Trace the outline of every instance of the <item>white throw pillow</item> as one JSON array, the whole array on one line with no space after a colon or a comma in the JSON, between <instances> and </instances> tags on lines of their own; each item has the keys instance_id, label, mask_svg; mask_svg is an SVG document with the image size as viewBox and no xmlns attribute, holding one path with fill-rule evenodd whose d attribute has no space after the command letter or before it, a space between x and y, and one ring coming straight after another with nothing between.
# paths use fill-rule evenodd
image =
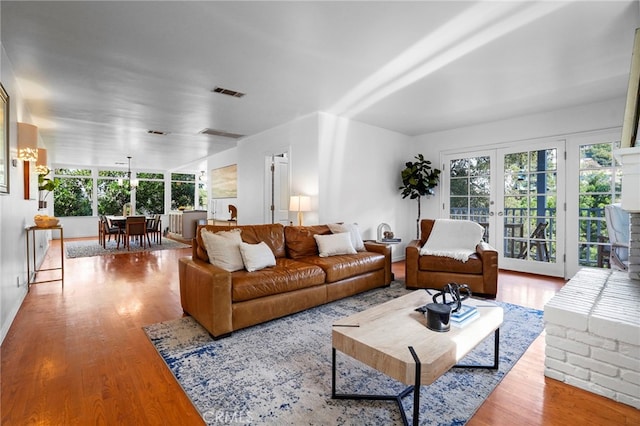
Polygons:
<instances>
[{"instance_id":1,"label":"white throw pillow","mask_svg":"<svg viewBox=\"0 0 640 426\"><path fill-rule=\"evenodd\" d=\"M350 233L347 232L343 233L326 235L314 235L318 248L320 257L325 257L343 254L355 254L357 253L352 244Z\"/></svg>"},{"instance_id":2,"label":"white throw pillow","mask_svg":"<svg viewBox=\"0 0 640 426\"><path fill-rule=\"evenodd\" d=\"M240 229L235 229L228 231L223 231L214 233L202 228L201 235L202 239L209 258L210 263L227 271L232 272L244 269L244 265L240 249L240 245L242 242Z\"/></svg>"},{"instance_id":3,"label":"white throw pillow","mask_svg":"<svg viewBox=\"0 0 640 426\"><path fill-rule=\"evenodd\" d=\"M357 251L366 251L365 246L358 227L356 223L350 224L334 224L327 224L333 234L349 232L353 248Z\"/></svg>"},{"instance_id":4,"label":"white throw pillow","mask_svg":"<svg viewBox=\"0 0 640 426\"><path fill-rule=\"evenodd\" d=\"M240 251L246 270L252 272L260 270L267 267L276 265L276 259L270 247L265 242L261 242L257 244L250 244L243 242L240 245Z\"/></svg>"}]
</instances>

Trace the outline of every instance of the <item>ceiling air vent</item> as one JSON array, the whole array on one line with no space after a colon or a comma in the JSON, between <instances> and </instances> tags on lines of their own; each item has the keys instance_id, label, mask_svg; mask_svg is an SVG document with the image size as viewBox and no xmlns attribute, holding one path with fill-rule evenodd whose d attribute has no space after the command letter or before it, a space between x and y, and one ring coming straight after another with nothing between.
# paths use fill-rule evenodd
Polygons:
<instances>
[{"instance_id":1,"label":"ceiling air vent","mask_svg":"<svg viewBox=\"0 0 640 426\"><path fill-rule=\"evenodd\" d=\"M228 132L209 128L206 128L201 131L198 133L214 136L218 136L236 139L240 138L245 136L245 135Z\"/></svg>"},{"instance_id":2,"label":"ceiling air vent","mask_svg":"<svg viewBox=\"0 0 640 426\"><path fill-rule=\"evenodd\" d=\"M168 132L156 130L148 130L147 132L148 134L159 135L167 135L170 133Z\"/></svg>"},{"instance_id":3,"label":"ceiling air vent","mask_svg":"<svg viewBox=\"0 0 640 426\"><path fill-rule=\"evenodd\" d=\"M214 92L212 93L218 93L238 98L245 96L245 93L240 92L232 90L219 87L216 87L210 91Z\"/></svg>"}]
</instances>

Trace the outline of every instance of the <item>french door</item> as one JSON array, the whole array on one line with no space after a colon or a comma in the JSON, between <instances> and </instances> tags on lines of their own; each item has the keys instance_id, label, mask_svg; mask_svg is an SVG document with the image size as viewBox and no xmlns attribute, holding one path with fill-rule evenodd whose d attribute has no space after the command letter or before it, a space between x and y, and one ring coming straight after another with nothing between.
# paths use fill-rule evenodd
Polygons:
<instances>
[{"instance_id":1,"label":"french door","mask_svg":"<svg viewBox=\"0 0 640 426\"><path fill-rule=\"evenodd\" d=\"M467 219L480 223L485 229L484 239L499 251L499 268L556 276L565 276L565 250L564 227L565 220L564 181L564 141L527 143L525 150L521 146L443 155L443 216L455 219Z\"/></svg>"}]
</instances>

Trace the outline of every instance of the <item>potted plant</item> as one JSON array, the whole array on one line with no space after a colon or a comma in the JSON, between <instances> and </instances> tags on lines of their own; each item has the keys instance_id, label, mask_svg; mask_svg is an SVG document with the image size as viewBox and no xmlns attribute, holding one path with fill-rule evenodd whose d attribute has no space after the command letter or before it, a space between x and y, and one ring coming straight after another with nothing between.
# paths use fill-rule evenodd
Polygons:
<instances>
[{"instance_id":1,"label":"potted plant","mask_svg":"<svg viewBox=\"0 0 640 426\"><path fill-rule=\"evenodd\" d=\"M55 179L51 179L46 177L50 171L48 168L45 173L38 174L39 205L39 209L43 209L47 207L46 199L49 193L54 191L57 187L58 183Z\"/></svg>"},{"instance_id":2,"label":"potted plant","mask_svg":"<svg viewBox=\"0 0 640 426\"><path fill-rule=\"evenodd\" d=\"M431 167L431 162L424 159L424 155L420 154L415 157L416 161L405 163L406 168L402 170L401 175L403 185L399 187L403 198L416 199L418 204L418 213L416 225L417 237L419 238L421 211L421 197L426 196L434 195L434 188L438 185L439 181L440 170Z\"/></svg>"}]
</instances>

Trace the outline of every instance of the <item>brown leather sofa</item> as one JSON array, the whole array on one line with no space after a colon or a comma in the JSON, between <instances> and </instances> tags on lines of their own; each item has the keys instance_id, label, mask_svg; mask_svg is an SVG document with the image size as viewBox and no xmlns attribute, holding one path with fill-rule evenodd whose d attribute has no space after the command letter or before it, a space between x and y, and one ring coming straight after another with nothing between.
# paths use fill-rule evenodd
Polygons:
<instances>
[{"instance_id":1,"label":"brown leather sofa","mask_svg":"<svg viewBox=\"0 0 640 426\"><path fill-rule=\"evenodd\" d=\"M468 261L464 262L448 257L428 255L420 255L420 250L429 237L435 221L431 219L422 219L421 224L421 238L410 242L406 247L405 256L405 279L407 288L434 288L439 289L448 283L468 284L474 294L482 295L488 297L495 297L497 292L498 260L498 252L486 242L480 242L476 247L476 253L470 256Z\"/></svg>"},{"instance_id":2,"label":"brown leather sofa","mask_svg":"<svg viewBox=\"0 0 640 426\"><path fill-rule=\"evenodd\" d=\"M247 327L372 289L391 284L391 251L387 245L365 242L366 251L354 254L319 257L314 234L332 234L327 225L307 226L284 226L280 224L236 226L242 230L241 237L244 242L254 244L264 241L272 250L276 259L276 266L253 272L244 271L228 272L210 263L201 236L201 230L205 228L212 232L229 230L229 226L199 225L194 239L192 256L181 258L179 264L180 296L183 310L194 318L215 338L229 336L232 331Z\"/></svg>"}]
</instances>

